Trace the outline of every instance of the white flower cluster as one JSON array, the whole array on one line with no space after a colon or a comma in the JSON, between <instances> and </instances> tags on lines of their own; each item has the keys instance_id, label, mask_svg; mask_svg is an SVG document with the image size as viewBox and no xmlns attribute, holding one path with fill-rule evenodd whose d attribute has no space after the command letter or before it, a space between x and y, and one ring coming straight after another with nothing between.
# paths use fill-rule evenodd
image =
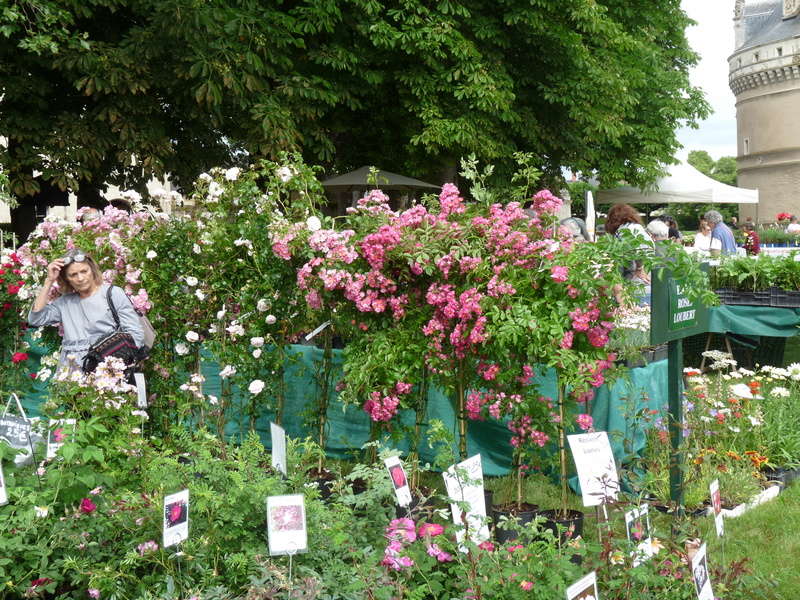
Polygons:
<instances>
[{"instance_id":1,"label":"white flower cluster","mask_svg":"<svg viewBox=\"0 0 800 600\"><path fill-rule=\"evenodd\" d=\"M189 382L181 385L179 389L190 393L198 399L203 399L202 385L205 381L205 377L199 373L193 373L190 377Z\"/></svg>"},{"instance_id":2,"label":"white flower cluster","mask_svg":"<svg viewBox=\"0 0 800 600\"><path fill-rule=\"evenodd\" d=\"M737 365L731 354L716 350L710 350L702 353L701 355L714 361L710 366L710 369L715 370L722 370L730 367L734 369Z\"/></svg>"}]
</instances>

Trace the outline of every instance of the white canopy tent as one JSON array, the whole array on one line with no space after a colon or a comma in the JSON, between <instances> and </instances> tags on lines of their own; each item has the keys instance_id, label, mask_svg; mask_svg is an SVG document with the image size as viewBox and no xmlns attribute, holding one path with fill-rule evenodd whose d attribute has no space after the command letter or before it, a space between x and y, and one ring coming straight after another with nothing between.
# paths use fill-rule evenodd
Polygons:
<instances>
[{"instance_id":1,"label":"white canopy tent","mask_svg":"<svg viewBox=\"0 0 800 600\"><path fill-rule=\"evenodd\" d=\"M654 191L643 191L637 187L626 186L598 191L596 203L601 204L618 203L641 204L700 203L720 204L724 203L743 204L759 204L759 191L726 185L703 174L689 164L669 165L669 174L658 179Z\"/></svg>"}]
</instances>

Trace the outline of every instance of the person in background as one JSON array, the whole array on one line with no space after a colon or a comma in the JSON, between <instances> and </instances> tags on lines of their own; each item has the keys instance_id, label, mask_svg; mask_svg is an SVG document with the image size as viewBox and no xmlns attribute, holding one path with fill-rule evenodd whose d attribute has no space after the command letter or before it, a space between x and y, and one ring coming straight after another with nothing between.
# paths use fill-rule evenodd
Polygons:
<instances>
[{"instance_id":1,"label":"person in background","mask_svg":"<svg viewBox=\"0 0 800 600\"><path fill-rule=\"evenodd\" d=\"M748 255L758 255L760 252L760 239L752 222L745 222L742 227L745 238L744 247Z\"/></svg>"},{"instance_id":2,"label":"person in background","mask_svg":"<svg viewBox=\"0 0 800 600\"><path fill-rule=\"evenodd\" d=\"M642 240L640 247L643 254L653 251L653 241L644 227L638 211L628 204L615 204L609 210L605 225L605 232L620 238L623 231L629 231ZM643 305L649 305L651 301L650 275L644 268L642 261L635 258L621 268L623 277L639 285L640 287L639 303ZM621 301L620 291L616 289L617 300Z\"/></svg>"},{"instance_id":3,"label":"person in background","mask_svg":"<svg viewBox=\"0 0 800 600\"><path fill-rule=\"evenodd\" d=\"M738 222L738 217L734 216L731 217L731 221L730 228L733 230L737 230L739 229Z\"/></svg>"},{"instance_id":4,"label":"person in background","mask_svg":"<svg viewBox=\"0 0 800 600\"><path fill-rule=\"evenodd\" d=\"M712 227L710 252L713 257L721 253L725 255L736 254L737 248L733 234L730 228L724 223L722 215L716 210L708 210L703 217L708 223Z\"/></svg>"},{"instance_id":5,"label":"person in background","mask_svg":"<svg viewBox=\"0 0 800 600\"><path fill-rule=\"evenodd\" d=\"M701 217L698 230L695 236L695 239L693 247L698 251L709 252L711 244L711 228L708 222L703 218Z\"/></svg>"},{"instance_id":6,"label":"person in background","mask_svg":"<svg viewBox=\"0 0 800 600\"><path fill-rule=\"evenodd\" d=\"M795 235L800 234L800 223L798 223L798 216L794 215L790 217L790 222L785 229L786 233Z\"/></svg>"},{"instance_id":7,"label":"person in background","mask_svg":"<svg viewBox=\"0 0 800 600\"><path fill-rule=\"evenodd\" d=\"M670 237L669 233L670 229L668 225L664 220L656 219L647 224L646 230L653 240L655 242L663 241L669 239Z\"/></svg>"},{"instance_id":8,"label":"person in background","mask_svg":"<svg viewBox=\"0 0 800 600\"><path fill-rule=\"evenodd\" d=\"M681 240L682 236L678 228L678 225L675 219L670 215L663 215L659 217L659 221L660 220L667 224L669 233L668 239Z\"/></svg>"}]
</instances>

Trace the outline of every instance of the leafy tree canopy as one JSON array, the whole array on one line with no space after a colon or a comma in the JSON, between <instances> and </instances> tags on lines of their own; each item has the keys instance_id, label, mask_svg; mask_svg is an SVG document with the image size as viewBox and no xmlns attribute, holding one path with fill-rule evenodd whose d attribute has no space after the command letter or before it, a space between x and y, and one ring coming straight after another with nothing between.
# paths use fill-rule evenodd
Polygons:
<instances>
[{"instance_id":1,"label":"leafy tree canopy","mask_svg":"<svg viewBox=\"0 0 800 600\"><path fill-rule=\"evenodd\" d=\"M0 10L0 134L9 140L0 157L15 193L28 196L39 189L34 170L63 189L111 182L126 187L141 186L152 175L170 174L182 186L211 165L244 162L248 155L273 157L283 150L302 150L307 160L342 170L370 163L420 176L434 176L470 153L507 171L514 151L531 152L548 180L559 179L561 165L583 172L597 171L604 180L644 184L657 177L660 163L670 162L678 145L675 128L704 117L708 109L700 91L690 86L687 69L697 61L683 34L689 20L676 0L641 2L634 0L435 0L6 0Z\"/></svg>"},{"instance_id":2,"label":"leafy tree canopy","mask_svg":"<svg viewBox=\"0 0 800 600\"><path fill-rule=\"evenodd\" d=\"M688 153L687 162L701 172L714 179L728 185L737 185L737 169L736 158L731 156L725 156L716 161L704 150L695 150Z\"/></svg>"}]
</instances>

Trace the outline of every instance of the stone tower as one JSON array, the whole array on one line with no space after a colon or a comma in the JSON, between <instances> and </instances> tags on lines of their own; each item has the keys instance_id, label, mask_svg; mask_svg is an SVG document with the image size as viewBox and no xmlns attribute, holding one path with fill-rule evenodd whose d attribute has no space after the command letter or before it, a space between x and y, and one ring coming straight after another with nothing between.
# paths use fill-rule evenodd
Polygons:
<instances>
[{"instance_id":1,"label":"stone tower","mask_svg":"<svg viewBox=\"0 0 800 600\"><path fill-rule=\"evenodd\" d=\"M729 84L736 97L738 186L760 189L760 207L741 205L741 216L752 216L762 222L774 221L778 212L800 213L800 103L800 0L736 0L734 14L735 50L729 59Z\"/></svg>"}]
</instances>

